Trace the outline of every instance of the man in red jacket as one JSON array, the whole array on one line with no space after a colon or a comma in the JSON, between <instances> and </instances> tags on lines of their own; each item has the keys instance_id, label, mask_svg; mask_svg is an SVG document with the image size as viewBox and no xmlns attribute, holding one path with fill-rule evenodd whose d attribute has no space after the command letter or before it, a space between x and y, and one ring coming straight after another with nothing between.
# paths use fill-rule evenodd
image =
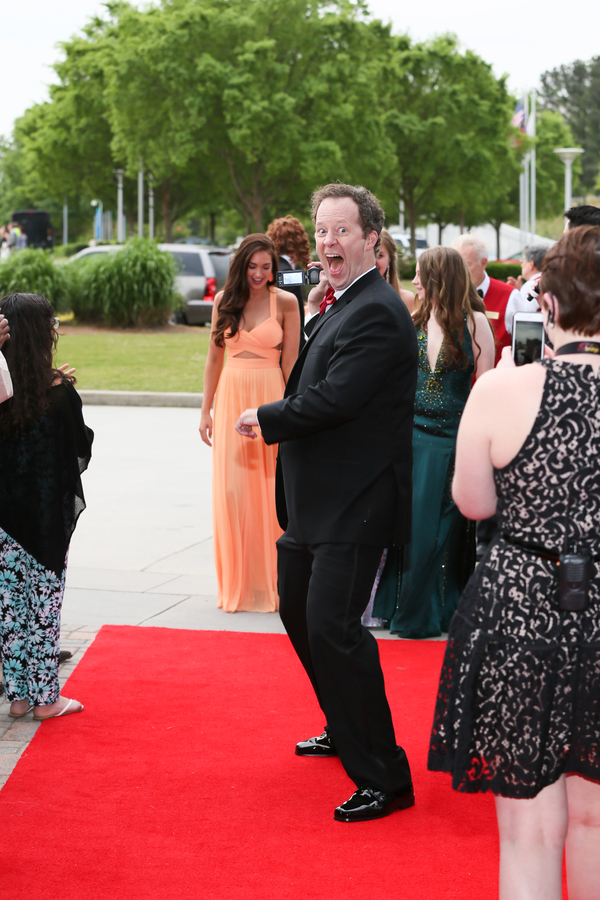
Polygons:
<instances>
[{"instance_id":1,"label":"man in red jacket","mask_svg":"<svg viewBox=\"0 0 600 900\"><path fill-rule=\"evenodd\" d=\"M503 347L511 345L512 319L515 310L520 308L521 297L519 292L510 285L491 277L485 272L488 261L488 249L484 240L479 236L471 234L462 234L452 244L462 255L469 269L473 283L484 302L487 314L493 328L496 340L496 354L495 365L499 361Z\"/></svg>"}]
</instances>

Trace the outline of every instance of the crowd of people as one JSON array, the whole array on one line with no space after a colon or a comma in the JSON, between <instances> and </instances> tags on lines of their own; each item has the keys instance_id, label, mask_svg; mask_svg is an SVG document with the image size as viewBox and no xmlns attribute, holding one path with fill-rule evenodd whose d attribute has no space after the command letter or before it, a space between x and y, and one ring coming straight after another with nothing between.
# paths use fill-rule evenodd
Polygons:
<instances>
[{"instance_id":1,"label":"crowd of people","mask_svg":"<svg viewBox=\"0 0 600 900\"><path fill-rule=\"evenodd\" d=\"M324 714L324 731L295 745L300 757L338 757L356 790L333 811L336 821L350 823L382 818L416 803L409 758L396 739L375 638L363 623L364 611L402 637L422 638L449 632L435 705L428 768L451 774L453 788L466 793L491 791L495 797L500 841L500 898L560 899L565 847L570 900L592 900L600 883L600 678L600 209L582 206L568 211L566 233L552 248L526 247L520 277L507 283L488 277L486 244L475 234L462 235L453 246L428 249L419 258L411 294L399 285L395 245L377 198L364 188L336 183L317 190L312 207L318 261L311 262L308 235L292 216L274 221L266 234L249 234L234 255L224 289L215 297L200 426L201 439L213 449L214 544L219 606L225 611L278 612ZM85 502L80 477L90 460L93 435L84 423L72 369L52 367L57 325L49 302L39 295L11 294L1 300L0 409L0 645L10 716L43 719L82 711L83 704L60 696L57 673L59 624L69 540ZM515 313L540 311L552 346L537 364L515 367L510 348ZM317 267L321 278L308 294L276 287L276 272Z\"/></svg>"},{"instance_id":2,"label":"crowd of people","mask_svg":"<svg viewBox=\"0 0 600 900\"><path fill-rule=\"evenodd\" d=\"M0 226L0 259L6 258L14 251L27 248L28 244L28 237L25 229L16 222L11 222Z\"/></svg>"}]
</instances>

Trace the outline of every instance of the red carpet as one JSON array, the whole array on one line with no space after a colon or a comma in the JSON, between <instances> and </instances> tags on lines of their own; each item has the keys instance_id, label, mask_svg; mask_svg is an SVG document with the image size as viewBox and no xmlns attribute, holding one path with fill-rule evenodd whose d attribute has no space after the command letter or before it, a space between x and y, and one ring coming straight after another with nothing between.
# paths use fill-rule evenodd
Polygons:
<instances>
[{"instance_id":1,"label":"red carpet","mask_svg":"<svg viewBox=\"0 0 600 900\"><path fill-rule=\"evenodd\" d=\"M409 753L418 805L380 821L350 825L333 822L333 809L354 790L338 760L301 759L292 754L295 741L320 731L323 721L303 672L285 636L105 626L71 678L65 693L86 703L85 713L60 721L44 722L0 794L0 897L34 900L146 900L232 900L236 898L311 900L413 900L447 898L478 900L497 897L497 839L492 796L462 796L451 791L448 776L427 772L424 766L443 643L386 641L379 642L398 738Z\"/></svg>"}]
</instances>

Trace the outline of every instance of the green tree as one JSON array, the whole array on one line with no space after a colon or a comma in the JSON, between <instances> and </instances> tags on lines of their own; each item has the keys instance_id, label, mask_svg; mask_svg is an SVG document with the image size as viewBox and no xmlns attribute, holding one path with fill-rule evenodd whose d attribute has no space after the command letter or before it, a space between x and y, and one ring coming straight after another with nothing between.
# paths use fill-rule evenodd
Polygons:
<instances>
[{"instance_id":1,"label":"green tree","mask_svg":"<svg viewBox=\"0 0 600 900\"><path fill-rule=\"evenodd\" d=\"M314 183L334 178L377 182L388 151L378 108L379 45L389 37L389 29L366 21L363 5L334 0L263 0L248 5L247 0L174 0L143 12L124 5L114 8L119 19L105 64L113 152L124 156L131 172L142 158L162 187L164 217L169 204L163 200L179 184L192 202L209 208L224 202L238 211L249 229L262 230L266 217L279 210L304 207Z\"/></svg>"},{"instance_id":2,"label":"green tree","mask_svg":"<svg viewBox=\"0 0 600 900\"><path fill-rule=\"evenodd\" d=\"M587 62L577 60L572 63L544 72L541 77L541 86L540 99L546 110L561 114L572 135L575 145L583 147L585 151L581 160L582 169L581 180L584 189L591 191L595 189L600 170L600 55ZM570 143L556 146L574 146Z\"/></svg>"},{"instance_id":3,"label":"green tree","mask_svg":"<svg viewBox=\"0 0 600 900\"><path fill-rule=\"evenodd\" d=\"M440 227L453 220L469 227L482 221L486 214L487 194L490 171L498 168L509 153L511 103L503 79L496 79L489 65L472 52L460 53L455 36L446 35L425 43L406 46L406 39L400 39L393 66L386 73L395 86L388 95L393 101L387 114L387 132L396 147L398 180L407 215L414 249L415 230L420 219L436 220Z\"/></svg>"}]
</instances>

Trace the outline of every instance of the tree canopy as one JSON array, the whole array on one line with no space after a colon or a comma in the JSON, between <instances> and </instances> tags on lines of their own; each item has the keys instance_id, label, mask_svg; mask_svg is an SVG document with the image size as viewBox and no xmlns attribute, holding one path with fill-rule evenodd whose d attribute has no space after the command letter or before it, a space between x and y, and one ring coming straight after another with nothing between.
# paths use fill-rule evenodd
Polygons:
<instances>
[{"instance_id":1,"label":"tree canopy","mask_svg":"<svg viewBox=\"0 0 600 900\"><path fill-rule=\"evenodd\" d=\"M50 101L32 106L16 124L13 139L0 145L0 215L23 203L57 209L65 201L91 223L89 200L97 197L108 208L116 204L115 168L125 169L125 208L133 226L136 206L136 177L140 164L153 178L164 237L170 240L173 222L184 215L234 210L246 231L263 230L272 217L292 213L305 218L312 189L332 179L364 184L381 198L388 213L396 214L398 199L403 198L412 232L424 221L459 222L466 226L515 216L514 192L521 156L510 122L514 101L488 64L471 51L462 51L452 34L416 44L369 15L364 0L164 0L143 10L121 0L106 3L106 15L92 19L82 33L61 45L64 58L55 65L60 83L50 88Z\"/></svg>"},{"instance_id":2,"label":"tree canopy","mask_svg":"<svg viewBox=\"0 0 600 900\"><path fill-rule=\"evenodd\" d=\"M560 114L571 132L576 145L583 147L585 151L581 158L581 183L585 190L592 191L600 186L600 55L587 62L578 60L543 73L541 77L542 86L540 96L545 109Z\"/></svg>"}]
</instances>

